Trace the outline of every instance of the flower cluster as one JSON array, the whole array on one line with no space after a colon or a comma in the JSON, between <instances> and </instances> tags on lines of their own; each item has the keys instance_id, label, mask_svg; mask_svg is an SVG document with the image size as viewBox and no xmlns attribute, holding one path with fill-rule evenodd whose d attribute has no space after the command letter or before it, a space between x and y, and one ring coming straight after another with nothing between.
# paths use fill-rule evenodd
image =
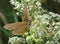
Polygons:
<instances>
[{"instance_id":1,"label":"flower cluster","mask_svg":"<svg viewBox=\"0 0 60 44\"><path fill-rule=\"evenodd\" d=\"M30 14L32 22L31 25L31 29L29 33L30 34L24 34L26 35L25 42L28 44L60 44L60 15L52 12L49 12L45 10L41 7L41 4L39 0L24 0L26 1L22 0L24 1L11 0L10 2L12 2L10 3L16 6L13 8L17 9L18 12L22 12L24 3L27 3ZM10 43L9 41L9 43L13 44L14 43L17 43L13 41L16 41L16 38L14 37L11 38L9 38ZM19 40L20 42L20 38L17 37L17 41ZM10 42L14 42L12 43ZM15 1L16 1L16 2L15 3ZM25 43L24 42L24 44L25 44Z\"/></svg>"},{"instance_id":2,"label":"flower cluster","mask_svg":"<svg viewBox=\"0 0 60 44\"><path fill-rule=\"evenodd\" d=\"M25 39L24 38L14 37L9 37L9 39L8 44L25 44Z\"/></svg>"}]
</instances>

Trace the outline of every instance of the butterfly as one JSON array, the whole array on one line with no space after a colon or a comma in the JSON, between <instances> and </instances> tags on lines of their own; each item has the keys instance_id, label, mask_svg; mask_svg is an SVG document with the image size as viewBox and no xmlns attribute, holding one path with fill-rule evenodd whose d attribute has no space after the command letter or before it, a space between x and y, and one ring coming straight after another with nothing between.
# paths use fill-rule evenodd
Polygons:
<instances>
[{"instance_id":1,"label":"butterfly","mask_svg":"<svg viewBox=\"0 0 60 44\"><path fill-rule=\"evenodd\" d=\"M4 26L4 28L10 31L12 31L12 34L17 35L22 35L26 32L29 32L30 31L30 27L29 23L30 25L29 18L29 12L27 8L27 5L25 3L23 10L23 18L22 22L19 22L7 24Z\"/></svg>"}]
</instances>

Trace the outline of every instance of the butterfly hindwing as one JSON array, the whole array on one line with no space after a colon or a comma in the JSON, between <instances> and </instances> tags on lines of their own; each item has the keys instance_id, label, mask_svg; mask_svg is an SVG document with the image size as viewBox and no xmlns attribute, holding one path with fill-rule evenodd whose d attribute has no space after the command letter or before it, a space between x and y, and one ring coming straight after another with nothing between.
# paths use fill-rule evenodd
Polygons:
<instances>
[{"instance_id":1,"label":"butterfly hindwing","mask_svg":"<svg viewBox=\"0 0 60 44\"><path fill-rule=\"evenodd\" d=\"M12 31L13 34L16 35L21 35L25 33L26 31L27 33L28 28L27 30L27 25L25 24L19 27L19 28Z\"/></svg>"},{"instance_id":2,"label":"butterfly hindwing","mask_svg":"<svg viewBox=\"0 0 60 44\"><path fill-rule=\"evenodd\" d=\"M29 31L30 30L30 26L27 24L29 23L25 24L21 26L20 27L20 28L14 30L11 32L15 35L20 35L24 34L24 33Z\"/></svg>"}]
</instances>

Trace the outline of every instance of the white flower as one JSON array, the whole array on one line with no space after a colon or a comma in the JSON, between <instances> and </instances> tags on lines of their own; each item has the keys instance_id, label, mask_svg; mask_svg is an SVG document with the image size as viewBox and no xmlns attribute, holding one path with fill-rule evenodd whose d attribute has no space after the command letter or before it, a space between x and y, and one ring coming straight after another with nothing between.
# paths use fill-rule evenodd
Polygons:
<instances>
[{"instance_id":1,"label":"white flower","mask_svg":"<svg viewBox=\"0 0 60 44\"><path fill-rule=\"evenodd\" d=\"M14 5L15 4L15 0L10 0L11 4Z\"/></svg>"},{"instance_id":2,"label":"white flower","mask_svg":"<svg viewBox=\"0 0 60 44\"><path fill-rule=\"evenodd\" d=\"M59 36L60 34L60 29L58 32Z\"/></svg>"},{"instance_id":3,"label":"white flower","mask_svg":"<svg viewBox=\"0 0 60 44\"><path fill-rule=\"evenodd\" d=\"M16 12L17 15L19 15L19 12Z\"/></svg>"},{"instance_id":4,"label":"white flower","mask_svg":"<svg viewBox=\"0 0 60 44\"><path fill-rule=\"evenodd\" d=\"M41 3L38 1L35 3L39 6L41 6Z\"/></svg>"},{"instance_id":5,"label":"white flower","mask_svg":"<svg viewBox=\"0 0 60 44\"><path fill-rule=\"evenodd\" d=\"M60 25L60 22L55 23L58 25Z\"/></svg>"},{"instance_id":6,"label":"white flower","mask_svg":"<svg viewBox=\"0 0 60 44\"><path fill-rule=\"evenodd\" d=\"M10 37L8 43L14 44L18 37L12 37L11 39Z\"/></svg>"},{"instance_id":7,"label":"white flower","mask_svg":"<svg viewBox=\"0 0 60 44\"><path fill-rule=\"evenodd\" d=\"M56 16L60 16L59 14L55 14Z\"/></svg>"},{"instance_id":8,"label":"white flower","mask_svg":"<svg viewBox=\"0 0 60 44\"><path fill-rule=\"evenodd\" d=\"M50 18L50 16L46 14L45 15L44 13L43 18Z\"/></svg>"},{"instance_id":9,"label":"white flower","mask_svg":"<svg viewBox=\"0 0 60 44\"><path fill-rule=\"evenodd\" d=\"M20 5L18 1L16 1L15 4L15 8L13 9L16 9L20 7Z\"/></svg>"},{"instance_id":10,"label":"white flower","mask_svg":"<svg viewBox=\"0 0 60 44\"><path fill-rule=\"evenodd\" d=\"M29 36L25 39L28 40L30 39L30 36Z\"/></svg>"},{"instance_id":11,"label":"white flower","mask_svg":"<svg viewBox=\"0 0 60 44\"><path fill-rule=\"evenodd\" d=\"M54 42L52 41L49 43L54 44Z\"/></svg>"},{"instance_id":12,"label":"white flower","mask_svg":"<svg viewBox=\"0 0 60 44\"><path fill-rule=\"evenodd\" d=\"M47 41L46 44L49 44L50 42L51 41Z\"/></svg>"},{"instance_id":13,"label":"white flower","mask_svg":"<svg viewBox=\"0 0 60 44\"><path fill-rule=\"evenodd\" d=\"M57 24L53 21L52 25L53 25Z\"/></svg>"},{"instance_id":14,"label":"white flower","mask_svg":"<svg viewBox=\"0 0 60 44\"><path fill-rule=\"evenodd\" d=\"M50 12L48 13L50 14L54 14L56 13Z\"/></svg>"},{"instance_id":15,"label":"white flower","mask_svg":"<svg viewBox=\"0 0 60 44\"><path fill-rule=\"evenodd\" d=\"M31 0L26 0L27 2Z\"/></svg>"},{"instance_id":16,"label":"white flower","mask_svg":"<svg viewBox=\"0 0 60 44\"><path fill-rule=\"evenodd\" d=\"M56 29L59 27L57 26L53 27Z\"/></svg>"}]
</instances>

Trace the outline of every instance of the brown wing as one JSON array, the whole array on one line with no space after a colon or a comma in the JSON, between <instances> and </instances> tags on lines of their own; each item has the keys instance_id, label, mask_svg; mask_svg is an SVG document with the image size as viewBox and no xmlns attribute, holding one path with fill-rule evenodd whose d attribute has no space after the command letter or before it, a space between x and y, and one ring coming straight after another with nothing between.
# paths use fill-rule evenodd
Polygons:
<instances>
[{"instance_id":1,"label":"brown wing","mask_svg":"<svg viewBox=\"0 0 60 44\"><path fill-rule=\"evenodd\" d=\"M17 35L23 35L24 33L29 31L30 30L30 26L25 24L19 27L19 28L12 31L12 34Z\"/></svg>"},{"instance_id":2,"label":"brown wing","mask_svg":"<svg viewBox=\"0 0 60 44\"><path fill-rule=\"evenodd\" d=\"M21 26L25 24L27 24L27 22L15 22L17 23L13 23L5 25L4 28L8 30L13 30L17 29Z\"/></svg>"},{"instance_id":3,"label":"brown wing","mask_svg":"<svg viewBox=\"0 0 60 44\"><path fill-rule=\"evenodd\" d=\"M29 21L29 12L26 4L24 4L23 13L23 21Z\"/></svg>"},{"instance_id":4,"label":"brown wing","mask_svg":"<svg viewBox=\"0 0 60 44\"><path fill-rule=\"evenodd\" d=\"M13 23L5 25L4 28L8 30L12 30L12 34L16 35L20 35L24 34L24 33L29 31L30 30L30 26L29 26L28 22L16 22L18 23Z\"/></svg>"}]
</instances>

